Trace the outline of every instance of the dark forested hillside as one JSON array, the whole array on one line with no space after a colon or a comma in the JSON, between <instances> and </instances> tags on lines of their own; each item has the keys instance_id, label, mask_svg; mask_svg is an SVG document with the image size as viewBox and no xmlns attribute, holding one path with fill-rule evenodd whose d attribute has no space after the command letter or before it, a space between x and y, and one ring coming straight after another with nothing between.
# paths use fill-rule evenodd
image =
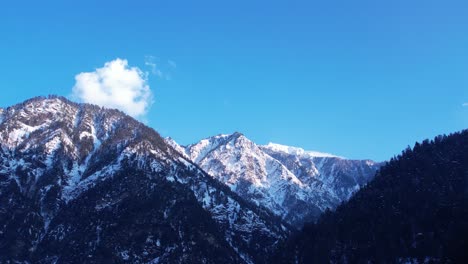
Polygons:
<instances>
[{"instance_id":1,"label":"dark forested hillside","mask_svg":"<svg viewBox=\"0 0 468 264\"><path fill-rule=\"evenodd\" d=\"M265 209L247 202L207 174L163 141L158 133L119 111L106 109L91 105L74 103L64 98L52 96L47 98L38 97L3 110L0 119L0 263L198 263L265 263L265 257L275 250L279 241L286 239L289 232L288 226Z\"/></svg>"},{"instance_id":2,"label":"dark forested hillside","mask_svg":"<svg viewBox=\"0 0 468 264\"><path fill-rule=\"evenodd\" d=\"M417 263L433 262L456 263L467 263L468 257L468 129L464 131L446 136L439 136L431 141L427 140L403 151L403 153L383 166L374 179L345 204L338 207L336 211L325 213L316 224L306 225L301 233L292 238L276 259L284 263L323 263L327 262L350 263L361 263L370 261L376 263L412 262Z\"/></svg>"}]
</instances>

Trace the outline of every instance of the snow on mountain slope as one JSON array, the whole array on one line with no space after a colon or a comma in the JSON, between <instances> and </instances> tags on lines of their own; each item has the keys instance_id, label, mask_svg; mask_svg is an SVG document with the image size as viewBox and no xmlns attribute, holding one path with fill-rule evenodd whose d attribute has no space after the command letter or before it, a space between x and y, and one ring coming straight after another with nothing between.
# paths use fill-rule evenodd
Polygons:
<instances>
[{"instance_id":1,"label":"snow on mountain slope","mask_svg":"<svg viewBox=\"0 0 468 264\"><path fill-rule=\"evenodd\" d=\"M331 154L313 151L305 151L304 149L296 147L287 146L270 142L270 143L263 147L272 151L279 152L287 153L287 154L305 157L339 157Z\"/></svg>"},{"instance_id":2,"label":"snow on mountain slope","mask_svg":"<svg viewBox=\"0 0 468 264\"><path fill-rule=\"evenodd\" d=\"M190 159L186 152L186 149L179 145L176 141L169 137L167 137L164 139L166 143L178 152L185 158Z\"/></svg>"},{"instance_id":3,"label":"snow on mountain slope","mask_svg":"<svg viewBox=\"0 0 468 264\"><path fill-rule=\"evenodd\" d=\"M305 214L312 213L318 208L305 209L301 214L296 214L291 211L290 207L299 207L307 203L306 187L299 181L295 175L290 173L283 165L259 149L260 148L240 133L236 133L231 135L220 135L202 141L198 144L192 145L187 148L187 155L207 172L215 177L243 197L257 204L265 207L272 211L279 216L284 216L288 219L297 219Z\"/></svg>"},{"instance_id":4,"label":"snow on mountain slope","mask_svg":"<svg viewBox=\"0 0 468 264\"><path fill-rule=\"evenodd\" d=\"M224 183L241 196L259 205L267 208L291 224L299 227L306 221L314 220L324 211L328 208L334 208L343 201L347 200L352 194L373 177L379 165L371 161L352 161L330 154L308 151L298 148L285 146L271 143L265 146L258 146L240 133L229 135L220 135L202 140L198 143L183 148L178 145L177 150L185 153L188 157L215 178Z\"/></svg>"},{"instance_id":5,"label":"snow on mountain slope","mask_svg":"<svg viewBox=\"0 0 468 264\"><path fill-rule=\"evenodd\" d=\"M4 109L2 108L0 108L0 125L3 121L4 119L3 115L4 117Z\"/></svg>"},{"instance_id":6,"label":"snow on mountain slope","mask_svg":"<svg viewBox=\"0 0 468 264\"><path fill-rule=\"evenodd\" d=\"M337 198L340 202L348 200L354 192L355 192L363 185L373 178L377 170L382 164L369 160L351 160L329 154L317 154L317 152L304 151L300 148L299 151L286 151L273 144L269 144L261 147L264 152L278 160L283 164L305 184L314 188L322 188L327 189L332 196ZM299 148L288 147L291 149L297 149Z\"/></svg>"},{"instance_id":7,"label":"snow on mountain slope","mask_svg":"<svg viewBox=\"0 0 468 264\"><path fill-rule=\"evenodd\" d=\"M0 124L0 261L23 262L100 262L105 261L134 263L151 262L177 263L199 261L206 263L262 263L263 259L288 233L287 227L269 212L246 202L236 194L204 172L163 140L158 133L119 111L85 104L77 104L60 97L39 97L5 109L0 115L4 119Z\"/></svg>"}]
</instances>

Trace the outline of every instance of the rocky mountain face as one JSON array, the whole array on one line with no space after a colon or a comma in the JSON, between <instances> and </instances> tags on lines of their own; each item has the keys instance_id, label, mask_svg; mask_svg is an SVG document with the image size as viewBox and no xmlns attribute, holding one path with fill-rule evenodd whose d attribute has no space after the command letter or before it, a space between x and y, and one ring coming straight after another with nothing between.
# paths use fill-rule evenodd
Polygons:
<instances>
[{"instance_id":1,"label":"rocky mountain face","mask_svg":"<svg viewBox=\"0 0 468 264\"><path fill-rule=\"evenodd\" d=\"M377 170L382 164L369 160L352 160L324 153L305 151L300 148L290 147L272 143L261 147L262 150L279 161L285 166L303 182L316 188L322 188L328 190L332 196L338 198L339 202L347 201L360 187L364 185L373 178Z\"/></svg>"},{"instance_id":2,"label":"rocky mountain face","mask_svg":"<svg viewBox=\"0 0 468 264\"><path fill-rule=\"evenodd\" d=\"M333 209L341 203L348 200L351 196L355 192L372 178L381 164L368 160L350 160L328 154L304 151L303 149L271 144L264 146L259 146L240 133L235 133L231 135L219 135L202 140L195 144L184 147L180 146L171 139L166 139L166 142L204 169L207 173L228 186L232 190L244 198L268 209L292 225L300 228L305 222L313 221L328 208Z\"/></svg>"},{"instance_id":3,"label":"rocky mountain face","mask_svg":"<svg viewBox=\"0 0 468 264\"><path fill-rule=\"evenodd\" d=\"M277 243L288 235L288 225L262 207L246 201L237 194L202 170L190 160L165 142L158 133L120 112L85 104L77 104L60 97L33 98L21 104L0 110L0 262L35 263L264 263L266 256L274 250ZM253 196L263 197L263 188L256 192L252 186L268 186L272 176L280 182L292 181L296 184L278 186L279 195L286 195L286 188L293 188L291 196L306 195L304 183L274 159L260 150L262 164L231 162L232 166L266 170L243 181L231 181L230 186L233 191L244 190ZM230 141L244 143L242 137L232 136ZM190 154L201 165L203 157ZM283 198L271 202L282 205ZM281 173L269 176L275 168ZM213 160L214 165L221 163ZM230 179L234 173L225 178Z\"/></svg>"}]
</instances>

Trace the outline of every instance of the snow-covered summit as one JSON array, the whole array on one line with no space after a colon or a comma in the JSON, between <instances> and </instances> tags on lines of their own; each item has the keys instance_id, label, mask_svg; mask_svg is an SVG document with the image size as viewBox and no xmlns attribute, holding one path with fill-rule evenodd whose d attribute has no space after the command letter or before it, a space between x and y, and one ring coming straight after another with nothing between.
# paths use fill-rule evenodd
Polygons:
<instances>
[{"instance_id":1,"label":"snow-covered summit","mask_svg":"<svg viewBox=\"0 0 468 264\"><path fill-rule=\"evenodd\" d=\"M266 145L262 146L263 147L270 150L275 151L283 152L292 155L302 156L317 157L327 157L344 158L332 154L314 151L307 151L302 148L283 145L271 142Z\"/></svg>"},{"instance_id":2,"label":"snow-covered summit","mask_svg":"<svg viewBox=\"0 0 468 264\"><path fill-rule=\"evenodd\" d=\"M309 209L300 214L291 214L290 207L292 203L296 204L306 198L306 192L302 183L294 174L290 173L286 167L276 160L261 150L257 145L240 133L237 132L232 134L223 134L204 139L197 143L186 147L185 152L191 159L207 172L215 178L228 186L242 197L256 204L267 208L283 218L302 218L302 214L309 212ZM285 203L290 203L290 206L285 206Z\"/></svg>"},{"instance_id":3,"label":"snow-covered summit","mask_svg":"<svg viewBox=\"0 0 468 264\"><path fill-rule=\"evenodd\" d=\"M299 226L306 221L314 220L319 214L328 208L333 208L347 199L364 184L373 177L377 169L381 165L370 161L356 161L350 160L330 154L304 150L300 148L271 143L265 146L260 146L254 143L241 133L237 132L232 134L222 134L204 139L186 147L178 146L174 147L184 153L194 162L215 178L227 185L241 196L256 204L264 206L293 225Z\"/></svg>"},{"instance_id":4,"label":"snow-covered summit","mask_svg":"<svg viewBox=\"0 0 468 264\"><path fill-rule=\"evenodd\" d=\"M196 163L200 163L210 152L223 145L224 145L228 148L231 148L229 142L233 143L232 142L240 138L244 137L242 133L236 132L232 134L221 134L208 138L202 140L196 144L190 145L186 148L185 153Z\"/></svg>"}]
</instances>

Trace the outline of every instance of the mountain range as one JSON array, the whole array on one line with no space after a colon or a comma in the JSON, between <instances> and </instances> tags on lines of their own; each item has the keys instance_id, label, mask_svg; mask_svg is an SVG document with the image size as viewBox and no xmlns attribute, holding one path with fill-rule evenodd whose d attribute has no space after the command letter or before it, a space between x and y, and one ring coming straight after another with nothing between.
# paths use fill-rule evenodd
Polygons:
<instances>
[{"instance_id":1,"label":"mountain range","mask_svg":"<svg viewBox=\"0 0 468 264\"><path fill-rule=\"evenodd\" d=\"M330 154L277 144L258 145L240 133L213 136L187 146L181 146L170 138L163 138L154 130L119 111L88 104L77 104L61 96L37 97L7 108L0 108L0 263L295 263L464 263L468 258L466 254L468 231L468 130L418 143L384 164L368 160L352 160Z\"/></svg>"},{"instance_id":2,"label":"mountain range","mask_svg":"<svg viewBox=\"0 0 468 264\"><path fill-rule=\"evenodd\" d=\"M62 97L39 97L2 110L0 128L0 262L41 263L98 263L103 261L141 263L217 263L221 262L240 263L261 263L266 255L274 249L277 242L287 237L291 229L266 209L247 202L238 195L209 175L166 143L156 132L119 111L106 109L91 105L73 103Z\"/></svg>"}]
</instances>

